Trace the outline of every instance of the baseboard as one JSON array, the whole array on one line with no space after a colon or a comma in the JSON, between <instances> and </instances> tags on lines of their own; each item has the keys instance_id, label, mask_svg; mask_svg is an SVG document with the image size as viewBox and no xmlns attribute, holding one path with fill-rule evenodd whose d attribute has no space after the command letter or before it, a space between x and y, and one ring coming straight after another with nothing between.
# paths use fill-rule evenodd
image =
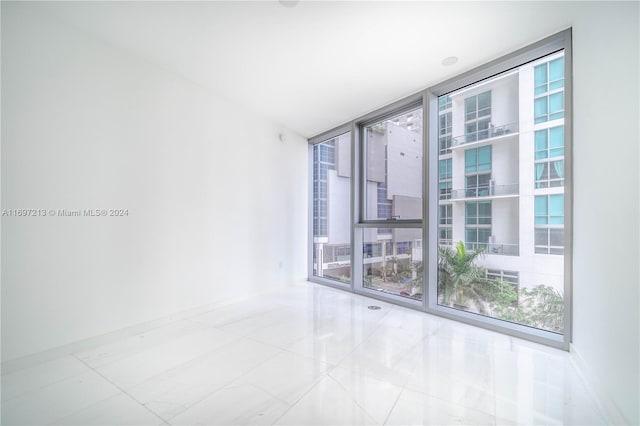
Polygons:
<instances>
[{"instance_id":1,"label":"baseboard","mask_svg":"<svg viewBox=\"0 0 640 426\"><path fill-rule=\"evenodd\" d=\"M598 405L598 407L604 416L609 425L630 425L630 423L621 412L607 391L603 387L599 378L588 365L572 343L570 350L571 359L582 379L585 385Z\"/></svg>"},{"instance_id":2,"label":"baseboard","mask_svg":"<svg viewBox=\"0 0 640 426\"><path fill-rule=\"evenodd\" d=\"M130 336L134 336L179 320L187 319L210 311L217 308L236 303L255 297L259 297L279 290L285 287L297 284L288 282L279 287L272 288L253 294L232 299L205 304L183 311L140 323L121 329L56 347L40 352L1 362L0 367L1 374L4 375L71 354L92 349Z\"/></svg>"},{"instance_id":3,"label":"baseboard","mask_svg":"<svg viewBox=\"0 0 640 426\"><path fill-rule=\"evenodd\" d=\"M2 361L1 366L2 375L4 375L26 368L71 354L88 350L116 341L123 338L147 332L151 330L173 322L192 317L209 311L221 305L214 303L201 306L152 320L140 323L121 329L49 349L44 351L14 359Z\"/></svg>"}]
</instances>

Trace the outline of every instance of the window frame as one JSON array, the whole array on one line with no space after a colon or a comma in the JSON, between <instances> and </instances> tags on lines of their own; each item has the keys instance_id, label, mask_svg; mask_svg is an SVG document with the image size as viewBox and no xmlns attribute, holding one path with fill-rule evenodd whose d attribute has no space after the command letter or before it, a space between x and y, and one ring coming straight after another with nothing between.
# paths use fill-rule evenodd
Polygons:
<instances>
[{"instance_id":1,"label":"window frame","mask_svg":"<svg viewBox=\"0 0 640 426\"><path fill-rule=\"evenodd\" d=\"M572 40L571 27L523 48L430 87L422 91L344 124L334 129L309 139L310 145L333 134L351 131L351 245L352 278L348 290L356 293L476 326L558 348L568 350L572 337L572 251L573 201L572 114L573 110L572 75ZM437 131L441 113L437 98L560 51L564 51L564 110L564 264L564 331L562 335L526 326L462 311L453 312L449 307L437 306L437 244L439 235L438 222L439 189L438 162L440 150L440 136ZM366 165L362 157L364 151L362 145L363 127L421 105L423 109L422 127L423 157L422 220L385 221L363 220L363 192L361 186ZM362 290L362 267L357 260L359 249L362 245L361 229L373 227L406 228L422 227L423 279L423 299L421 303L411 303L404 298L390 295L384 295ZM311 274L313 252L309 252L309 281L345 289L345 287L318 279ZM310 179L309 237L312 244L313 192L312 179ZM556 90L535 95L533 87L532 92L534 99L551 94ZM311 166L313 160L311 150L309 159ZM532 122L535 114L532 110Z\"/></svg>"}]
</instances>

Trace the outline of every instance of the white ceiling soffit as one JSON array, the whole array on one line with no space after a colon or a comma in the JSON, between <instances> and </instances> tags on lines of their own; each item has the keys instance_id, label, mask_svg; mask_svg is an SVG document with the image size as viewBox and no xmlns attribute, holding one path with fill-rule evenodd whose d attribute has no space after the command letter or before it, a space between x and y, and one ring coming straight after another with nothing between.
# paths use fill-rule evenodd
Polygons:
<instances>
[{"instance_id":1,"label":"white ceiling soffit","mask_svg":"<svg viewBox=\"0 0 640 426\"><path fill-rule=\"evenodd\" d=\"M215 2L48 2L36 4L45 12L117 45L288 127L306 137L312 136L554 33L570 26L577 10L585 4L577 2L324 2L301 1L294 6L285 7L277 1L243 2ZM451 56L459 57L459 61L451 66L442 66L442 60Z\"/></svg>"}]
</instances>

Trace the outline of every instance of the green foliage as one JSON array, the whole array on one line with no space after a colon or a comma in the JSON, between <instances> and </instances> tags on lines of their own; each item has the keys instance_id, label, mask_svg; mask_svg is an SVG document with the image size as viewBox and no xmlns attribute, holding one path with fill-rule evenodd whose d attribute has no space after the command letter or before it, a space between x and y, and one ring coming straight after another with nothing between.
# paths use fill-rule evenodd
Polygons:
<instances>
[{"instance_id":1,"label":"green foliage","mask_svg":"<svg viewBox=\"0 0 640 426\"><path fill-rule=\"evenodd\" d=\"M482 314L487 314L491 303L511 304L517 299L517 294L511 285L501 280L490 280L486 278L486 270L482 267L475 264L476 259L481 258L484 254L483 250L468 251L462 241L457 243L456 249L446 246L439 246L438 273L438 292L441 304L450 306L455 305L468 308L472 305Z\"/></svg>"},{"instance_id":2,"label":"green foliage","mask_svg":"<svg viewBox=\"0 0 640 426\"><path fill-rule=\"evenodd\" d=\"M563 295L552 287L544 285L539 285L530 289L520 288L519 301L518 305L497 305L494 312L496 317L534 327L561 333L563 331L564 301Z\"/></svg>"}]
</instances>

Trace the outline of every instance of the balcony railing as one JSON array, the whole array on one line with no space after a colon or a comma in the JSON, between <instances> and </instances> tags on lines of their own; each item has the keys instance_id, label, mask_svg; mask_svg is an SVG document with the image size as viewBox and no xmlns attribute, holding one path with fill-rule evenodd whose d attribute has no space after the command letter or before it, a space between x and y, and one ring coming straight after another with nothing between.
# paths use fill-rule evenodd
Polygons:
<instances>
[{"instance_id":1,"label":"balcony railing","mask_svg":"<svg viewBox=\"0 0 640 426\"><path fill-rule=\"evenodd\" d=\"M492 242L485 243L475 242L468 242L464 244L468 250L481 250L485 251L488 255L496 255L519 256L519 244Z\"/></svg>"},{"instance_id":2,"label":"balcony railing","mask_svg":"<svg viewBox=\"0 0 640 426\"><path fill-rule=\"evenodd\" d=\"M517 244L501 243L496 242L492 243L487 243L487 253L493 255L502 255L519 256L519 245Z\"/></svg>"},{"instance_id":3,"label":"balcony railing","mask_svg":"<svg viewBox=\"0 0 640 426\"><path fill-rule=\"evenodd\" d=\"M490 125L489 129L485 129L452 138L452 147L456 147L462 145L506 135L518 132L519 128L518 122L499 126L494 126Z\"/></svg>"},{"instance_id":4,"label":"balcony railing","mask_svg":"<svg viewBox=\"0 0 640 426\"><path fill-rule=\"evenodd\" d=\"M478 198L496 196L500 196L517 195L519 192L519 184L494 185L490 184L489 185L469 188L461 189L453 189L451 193L451 198L455 199Z\"/></svg>"}]
</instances>

